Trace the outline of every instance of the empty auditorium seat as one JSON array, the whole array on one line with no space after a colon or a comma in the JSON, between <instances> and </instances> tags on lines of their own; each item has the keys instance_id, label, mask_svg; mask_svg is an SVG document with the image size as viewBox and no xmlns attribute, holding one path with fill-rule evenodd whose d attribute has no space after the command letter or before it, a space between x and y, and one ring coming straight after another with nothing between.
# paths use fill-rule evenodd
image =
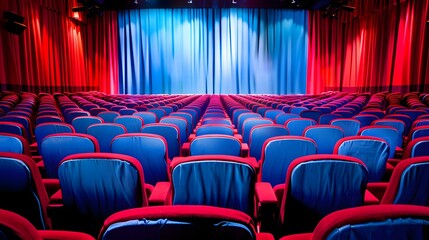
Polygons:
<instances>
[{"instance_id":1,"label":"empty auditorium seat","mask_svg":"<svg viewBox=\"0 0 429 240\"><path fill-rule=\"evenodd\" d=\"M320 154L333 154L334 147L338 140L344 137L344 132L340 127L329 125L317 125L315 126L310 126L304 129L303 134L304 137L307 137L312 139L316 142L319 155Z\"/></svg>"},{"instance_id":2,"label":"empty auditorium seat","mask_svg":"<svg viewBox=\"0 0 429 240\"><path fill-rule=\"evenodd\" d=\"M281 125L275 124L262 124L252 127L252 128L249 135L249 154L250 156L255 158L259 161L261 158L264 143L267 139L278 136L284 136L289 135L289 132L287 128Z\"/></svg>"},{"instance_id":3,"label":"empty auditorium seat","mask_svg":"<svg viewBox=\"0 0 429 240\"><path fill-rule=\"evenodd\" d=\"M145 124L141 130L142 133L156 134L162 136L167 141L168 151L168 158L172 160L175 156L180 156L181 147L180 142L180 132L179 128L175 125L174 124L162 123L155 123L151 124Z\"/></svg>"},{"instance_id":4,"label":"empty auditorium seat","mask_svg":"<svg viewBox=\"0 0 429 240\"><path fill-rule=\"evenodd\" d=\"M100 148L100 152L111 152L111 141L118 135L127 133L126 129L123 125L114 123L101 123L99 124L94 124L88 127L87 132L90 135L97 139Z\"/></svg>"}]
</instances>

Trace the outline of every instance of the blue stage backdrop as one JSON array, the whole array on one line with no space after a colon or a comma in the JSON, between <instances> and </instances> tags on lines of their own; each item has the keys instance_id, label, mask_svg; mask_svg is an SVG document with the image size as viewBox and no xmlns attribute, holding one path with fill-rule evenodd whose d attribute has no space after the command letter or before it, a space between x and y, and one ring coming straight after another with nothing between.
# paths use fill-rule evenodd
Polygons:
<instances>
[{"instance_id":1,"label":"blue stage backdrop","mask_svg":"<svg viewBox=\"0 0 429 240\"><path fill-rule=\"evenodd\" d=\"M308 37L307 30L307 11L300 10L240 9L139 9L118 12L119 38L119 85L120 93L131 94L187 94L191 93L206 94L289 94L306 92L307 50Z\"/></svg>"}]
</instances>

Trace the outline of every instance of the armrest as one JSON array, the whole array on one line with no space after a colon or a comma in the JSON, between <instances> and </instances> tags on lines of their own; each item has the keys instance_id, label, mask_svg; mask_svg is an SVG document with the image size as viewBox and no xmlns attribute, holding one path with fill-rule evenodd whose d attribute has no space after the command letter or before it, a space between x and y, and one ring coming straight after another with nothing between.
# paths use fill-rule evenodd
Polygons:
<instances>
[{"instance_id":1,"label":"armrest","mask_svg":"<svg viewBox=\"0 0 429 240\"><path fill-rule=\"evenodd\" d=\"M180 156L187 157L185 156L190 156L190 142L185 142L187 143L183 143L181 151L182 151L182 155Z\"/></svg>"},{"instance_id":2,"label":"armrest","mask_svg":"<svg viewBox=\"0 0 429 240\"><path fill-rule=\"evenodd\" d=\"M54 230L38 230L39 234L41 235L42 239L49 240L95 240L95 238L89 235L84 233L68 231Z\"/></svg>"},{"instance_id":3,"label":"armrest","mask_svg":"<svg viewBox=\"0 0 429 240\"><path fill-rule=\"evenodd\" d=\"M242 135L240 134L234 134L234 137L238 139L241 143L243 142L242 137Z\"/></svg>"},{"instance_id":4,"label":"armrest","mask_svg":"<svg viewBox=\"0 0 429 240\"><path fill-rule=\"evenodd\" d=\"M149 205L152 206L164 205L168 204L168 198L170 195L170 190L171 186L170 182L158 182L155 186L149 198Z\"/></svg>"},{"instance_id":5,"label":"armrest","mask_svg":"<svg viewBox=\"0 0 429 240\"><path fill-rule=\"evenodd\" d=\"M60 186L59 179L42 179L42 181L45 187L47 193L49 197L51 196L59 190L60 190Z\"/></svg>"},{"instance_id":6,"label":"armrest","mask_svg":"<svg viewBox=\"0 0 429 240\"><path fill-rule=\"evenodd\" d=\"M258 218L260 222L260 231L272 232L274 225L275 227L277 208L277 199L275 194L272 188L270 183L264 182L257 182L255 185L255 194L257 199L258 209Z\"/></svg>"},{"instance_id":7,"label":"armrest","mask_svg":"<svg viewBox=\"0 0 429 240\"><path fill-rule=\"evenodd\" d=\"M154 187L153 185L145 183L144 185L144 189L146 193L147 196L150 196L152 194Z\"/></svg>"},{"instance_id":8,"label":"armrest","mask_svg":"<svg viewBox=\"0 0 429 240\"><path fill-rule=\"evenodd\" d=\"M244 157L248 157L249 155L249 147L247 143L242 143L241 146L241 156Z\"/></svg>"},{"instance_id":9,"label":"armrest","mask_svg":"<svg viewBox=\"0 0 429 240\"><path fill-rule=\"evenodd\" d=\"M243 157L247 160L253 163L252 164L252 165L255 169L257 174L259 174L260 165L259 164L256 158L252 157ZM259 180L258 182L260 182Z\"/></svg>"},{"instance_id":10,"label":"armrest","mask_svg":"<svg viewBox=\"0 0 429 240\"><path fill-rule=\"evenodd\" d=\"M43 163L42 159L43 160L42 156L38 155L34 156L33 154L32 158L38 165L39 167L39 164L44 167Z\"/></svg>"},{"instance_id":11,"label":"armrest","mask_svg":"<svg viewBox=\"0 0 429 240\"><path fill-rule=\"evenodd\" d=\"M53 194L50 198L50 205L54 206L55 205L62 205L62 192L63 191L59 190Z\"/></svg>"},{"instance_id":12,"label":"armrest","mask_svg":"<svg viewBox=\"0 0 429 240\"><path fill-rule=\"evenodd\" d=\"M273 240L275 239L273 235L270 233L257 233L256 236L256 240Z\"/></svg>"},{"instance_id":13,"label":"armrest","mask_svg":"<svg viewBox=\"0 0 429 240\"><path fill-rule=\"evenodd\" d=\"M381 201L381 200L383 197L389 183L387 182L376 182L374 183L368 183L367 186L367 190L372 193L375 197Z\"/></svg>"},{"instance_id":14,"label":"armrest","mask_svg":"<svg viewBox=\"0 0 429 240\"><path fill-rule=\"evenodd\" d=\"M195 135L197 134L194 133L190 134L188 138L188 142L190 142L197 136Z\"/></svg>"},{"instance_id":15,"label":"armrest","mask_svg":"<svg viewBox=\"0 0 429 240\"><path fill-rule=\"evenodd\" d=\"M387 160L387 163L393 166L394 168L399 162L403 161L400 159L391 158Z\"/></svg>"},{"instance_id":16,"label":"armrest","mask_svg":"<svg viewBox=\"0 0 429 240\"><path fill-rule=\"evenodd\" d=\"M282 240L308 240L312 239L313 234L311 233L303 233L299 234L296 234L285 236L279 239Z\"/></svg>"},{"instance_id":17,"label":"armrest","mask_svg":"<svg viewBox=\"0 0 429 240\"><path fill-rule=\"evenodd\" d=\"M364 201L364 205L376 205L380 203L378 202L380 202L378 198L373 195L370 191L366 190L365 189Z\"/></svg>"}]
</instances>

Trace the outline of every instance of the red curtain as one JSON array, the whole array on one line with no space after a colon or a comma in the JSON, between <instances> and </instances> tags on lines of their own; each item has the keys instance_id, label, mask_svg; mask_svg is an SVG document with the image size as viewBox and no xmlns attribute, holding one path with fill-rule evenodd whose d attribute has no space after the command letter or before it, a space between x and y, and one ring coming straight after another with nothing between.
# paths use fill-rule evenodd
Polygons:
<instances>
[{"instance_id":1,"label":"red curtain","mask_svg":"<svg viewBox=\"0 0 429 240\"><path fill-rule=\"evenodd\" d=\"M338 11L338 17L334 18L325 15L323 11L314 11L309 13L309 47L307 81L307 92L312 94L332 90L365 92L394 91L404 92L415 91L427 91L429 87L429 77L428 73L429 65L428 56L429 26L426 22L428 15L428 1L424 0L395 1L377 0L356 0L348 2L357 9L352 13L342 10Z\"/></svg>"},{"instance_id":2,"label":"red curtain","mask_svg":"<svg viewBox=\"0 0 429 240\"><path fill-rule=\"evenodd\" d=\"M90 20L86 19L82 14L71 12L71 6L77 5L77 0L2 0L0 4L1 13L5 11L13 11L20 15L25 17L24 23L28 27L20 36L7 32L4 28L0 28L0 78L1 90L40 92L53 92L103 90L113 94L115 90L108 81L118 82L118 77L113 76L117 71L117 62L112 69L108 69L102 74L97 75L92 73L98 69L91 67L90 63L97 61L98 66L110 66L116 59L112 60L108 54L98 52L104 50L109 51L113 49L104 49L94 48L88 42L94 40L92 29L89 25ZM108 38L106 42L114 46L117 41L116 33L113 38ZM113 17L98 21L114 22L112 28L117 27L117 20L112 20ZM104 44L104 38L94 38Z\"/></svg>"}]
</instances>

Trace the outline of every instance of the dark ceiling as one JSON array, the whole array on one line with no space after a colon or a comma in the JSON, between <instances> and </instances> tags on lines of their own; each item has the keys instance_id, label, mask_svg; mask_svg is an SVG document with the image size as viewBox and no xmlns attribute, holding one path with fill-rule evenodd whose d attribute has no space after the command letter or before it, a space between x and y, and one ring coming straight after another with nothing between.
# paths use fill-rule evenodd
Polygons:
<instances>
[{"instance_id":1,"label":"dark ceiling","mask_svg":"<svg viewBox=\"0 0 429 240\"><path fill-rule=\"evenodd\" d=\"M86 6L91 6L96 5L103 9L108 10L134 9L145 8L276 8L283 9L281 8L292 9L319 9L324 8L332 2L332 0L78 0L79 3Z\"/></svg>"}]
</instances>

